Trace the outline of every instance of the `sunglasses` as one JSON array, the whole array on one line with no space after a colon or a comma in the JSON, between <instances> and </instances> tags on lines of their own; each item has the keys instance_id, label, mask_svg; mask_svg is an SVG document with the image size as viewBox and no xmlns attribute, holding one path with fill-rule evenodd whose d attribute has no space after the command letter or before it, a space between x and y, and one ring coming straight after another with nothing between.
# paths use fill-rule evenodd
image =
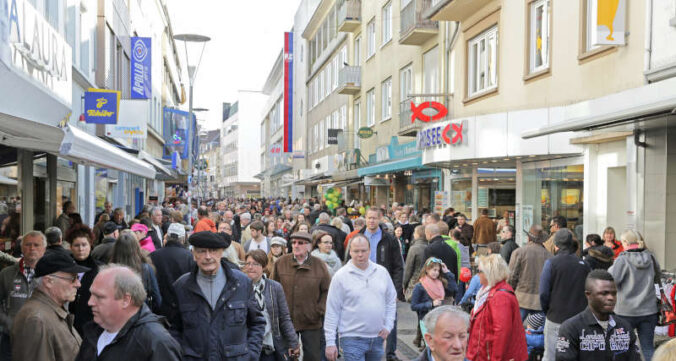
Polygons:
<instances>
[{"instance_id":1,"label":"sunglasses","mask_svg":"<svg viewBox=\"0 0 676 361\"><path fill-rule=\"evenodd\" d=\"M429 264L435 263L442 264L443 262L439 259L435 257L433 257L427 260L426 265L431 265Z\"/></svg>"}]
</instances>

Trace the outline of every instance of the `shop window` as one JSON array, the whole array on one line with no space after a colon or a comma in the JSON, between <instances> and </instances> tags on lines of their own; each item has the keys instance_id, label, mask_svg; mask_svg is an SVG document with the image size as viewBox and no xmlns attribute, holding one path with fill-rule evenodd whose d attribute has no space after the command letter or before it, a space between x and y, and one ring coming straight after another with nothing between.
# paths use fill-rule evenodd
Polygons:
<instances>
[{"instance_id":1,"label":"shop window","mask_svg":"<svg viewBox=\"0 0 676 361\"><path fill-rule=\"evenodd\" d=\"M467 218L471 218L471 214L472 210L471 206L472 204L472 179L455 179L451 181L452 185L451 187L452 191L451 200L452 207L454 207L456 211L465 214Z\"/></svg>"}]
</instances>

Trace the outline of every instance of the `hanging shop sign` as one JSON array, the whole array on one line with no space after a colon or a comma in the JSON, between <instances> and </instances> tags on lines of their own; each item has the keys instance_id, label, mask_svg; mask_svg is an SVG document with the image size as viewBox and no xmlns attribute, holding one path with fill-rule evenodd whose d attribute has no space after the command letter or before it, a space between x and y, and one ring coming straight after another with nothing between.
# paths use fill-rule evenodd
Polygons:
<instances>
[{"instance_id":1,"label":"hanging shop sign","mask_svg":"<svg viewBox=\"0 0 676 361\"><path fill-rule=\"evenodd\" d=\"M426 123L428 122L435 121L442 119L448 114L447 108L442 104L438 102L431 102L433 101L424 102L416 106L414 102L411 101L410 105L411 113L411 123L414 123L416 119ZM436 114L431 116L424 113L423 111L430 108L436 110Z\"/></svg>"},{"instance_id":2,"label":"hanging shop sign","mask_svg":"<svg viewBox=\"0 0 676 361\"><path fill-rule=\"evenodd\" d=\"M89 88L84 96L85 110L85 117L86 123L101 124L117 124L121 93L120 91L104 89L99 89Z\"/></svg>"},{"instance_id":3,"label":"hanging shop sign","mask_svg":"<svg viewBox=\"0 0 676 361\"><path fill-rule=\"evenodd\" d=\"M417 148L421 150L427 148L448 146L467 145L467 120L463 120L459 122L453 122L443 123L421 130L417 137Z\"/></svg>"},{"instance_id":4,"label":"hanging shop sign","mask_svg":"<svg viewBox=\"0 0 676 361\"><path fill-rule=\"evenodd\" d=\"M367 139L373 136L374 132L372 128L368 127L361 127L360 129L359 127L357 134L359 138L363 139Z\"/></svg>"},{"instance_id":5,"label":"hanging shop sign","mask_svg":"<svg viewBox=\"0 0 676 361\"><path fill-rule=\"evenodd\" d=\"M338 135L340 131L343 131L340 129L328 129L328 144L331 145L337 145L338 143Z\"/></svg>"},{"instance_id":6,"label":"hanging shop sign","mask_svg":"<svg viewBox=\"0 0 676 361\"><path fill-rule=\"evenodd\" d=\"M131 37L132 56L131 63L131 72L130 76L131 82L131 99L150 99L152 94L151 71L151 38L143 37Z\"/></svg>"},{"instance_id":7,"label":"hanging shop sign","mask_svg":"<svg viewBox=\"0 0 676 361\"><path fill-rule=\"evenodd\" d=\"M594 45L625 45L626 17L626 12L627 0L591 0L590 17L592 23L590 27L592 43Z\"/></svg>"},{"instance_id":8,"label":"hanging shop sign","mask_svg":"<svg viewBox=\"0 0 676 361\"><path fill-rule=\"evenodd\" d=\"M281 155L282 151L282 146L279 144L273 144L272 146L271 144L269 151L272 157L273 156L277 156Z\"/></svg>"},{"instance_id":9,"label":"hanging shop sign","mask_svg":"<svg viewBox=\"0 0 676 361\"><path fill-rule=\"evenodd\" d=\"M184 111L165 107L163 113L163 134L165 142L163 152L163 159L171 159L171 154L177 151L181 159L188 159L188 145L187 141L191 138L192 131L190 130L196 128L196 119L193 113L192 123L189 119L189 113Z\"/></svg>"},{"instance_id":10,"label":"hanging shop sign","mask_svg":"<svg viewBox=\"0 0 676 361\"><path fill-rule=\"evenodd\" d=\"M147 139L147 127L149 116L148 100L137 100L125 99L121 101L118 119L116 124L111 124L105 125L105 132L106 136L116 138L139 139Z\"/></svg>"}]
</instances>

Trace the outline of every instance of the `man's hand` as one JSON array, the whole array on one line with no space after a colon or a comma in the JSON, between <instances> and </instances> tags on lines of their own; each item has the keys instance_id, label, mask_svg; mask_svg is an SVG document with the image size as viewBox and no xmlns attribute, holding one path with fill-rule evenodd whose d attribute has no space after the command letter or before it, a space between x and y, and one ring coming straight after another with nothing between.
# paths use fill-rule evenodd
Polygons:
<instances>
[{"instance_id":1,"label":"man's hand","mask_svg":"<svg viewBox=\"0 0 676 361\"><path fill-rule=\"evenodd\" d=\"M330 361L334 361L336 360L338 355L338 351L336 346L327 346L325 352L325 354L328 360Z\"/></svg>"},{"instance_id":2,"label":"man's hand","mask_svg":"<svg viewBox=\"0 0 676 361\"><path fill-rule=\"evenodd\" d=\"M295 348L290 348L288 352L291 357L297 359L300 355L300 345Z\"/></svg>"},{"instance_id":3,"label":"man's hand","mask_svg":"<svg viewBox=\"0 0 676 361\"><path fill-rule=\"evenodd\" d=\"M390 332L386 329L382 329L378 334L378 337L383 338L381 339L386 340Z\"/></svg>"},{"instance_id":4,"label":"man's hand","mask_svg":"<svg viewBox=\"0 0 676 361\"><path fill-rule=\"evenodd\" d=\"M442 304L442 300L433 300L433 306L436 307L440 306Z\"/></svg>"}]
</instances>

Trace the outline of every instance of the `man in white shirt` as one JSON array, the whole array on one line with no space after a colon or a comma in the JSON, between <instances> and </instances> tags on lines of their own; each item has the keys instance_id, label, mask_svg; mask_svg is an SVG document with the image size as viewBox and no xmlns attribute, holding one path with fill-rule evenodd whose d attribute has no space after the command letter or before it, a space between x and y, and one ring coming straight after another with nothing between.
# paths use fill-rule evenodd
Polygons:
<instances>
[{"instance_id":1,"label":"man in white shirt","mask_svg":"<svg viewBox=\"0 0 676 361\"><path fill-rule=\"evenodd\" d=\"M396 310L396 301L397 293L388 271L383 267L369 260L370 250L370 242L364 235L357 233L351 240L350 252L351 260L334 275L329 288L324 325L325 338L327 347L325 352L328 360L335 361L338 353L336 345L336 330L340 338L340 343L345 361L360 360L381 360L384 354L384 342L394 325Z\"/></svg>"},{"instance_id":2,"label":"man in white shirt","mask_svg":"<svg viewBox=\"0 0 676 361\"><path fill-rule=\"evenodd\" d=\"M244 243L244 249L247 253L253 250L260 249L266 252L266 254L269 253L270 247L270 240L265 235L265 224L261 221L253 221L250 226L251 236L252 238Z\"/></svg>"}]
</instances>

